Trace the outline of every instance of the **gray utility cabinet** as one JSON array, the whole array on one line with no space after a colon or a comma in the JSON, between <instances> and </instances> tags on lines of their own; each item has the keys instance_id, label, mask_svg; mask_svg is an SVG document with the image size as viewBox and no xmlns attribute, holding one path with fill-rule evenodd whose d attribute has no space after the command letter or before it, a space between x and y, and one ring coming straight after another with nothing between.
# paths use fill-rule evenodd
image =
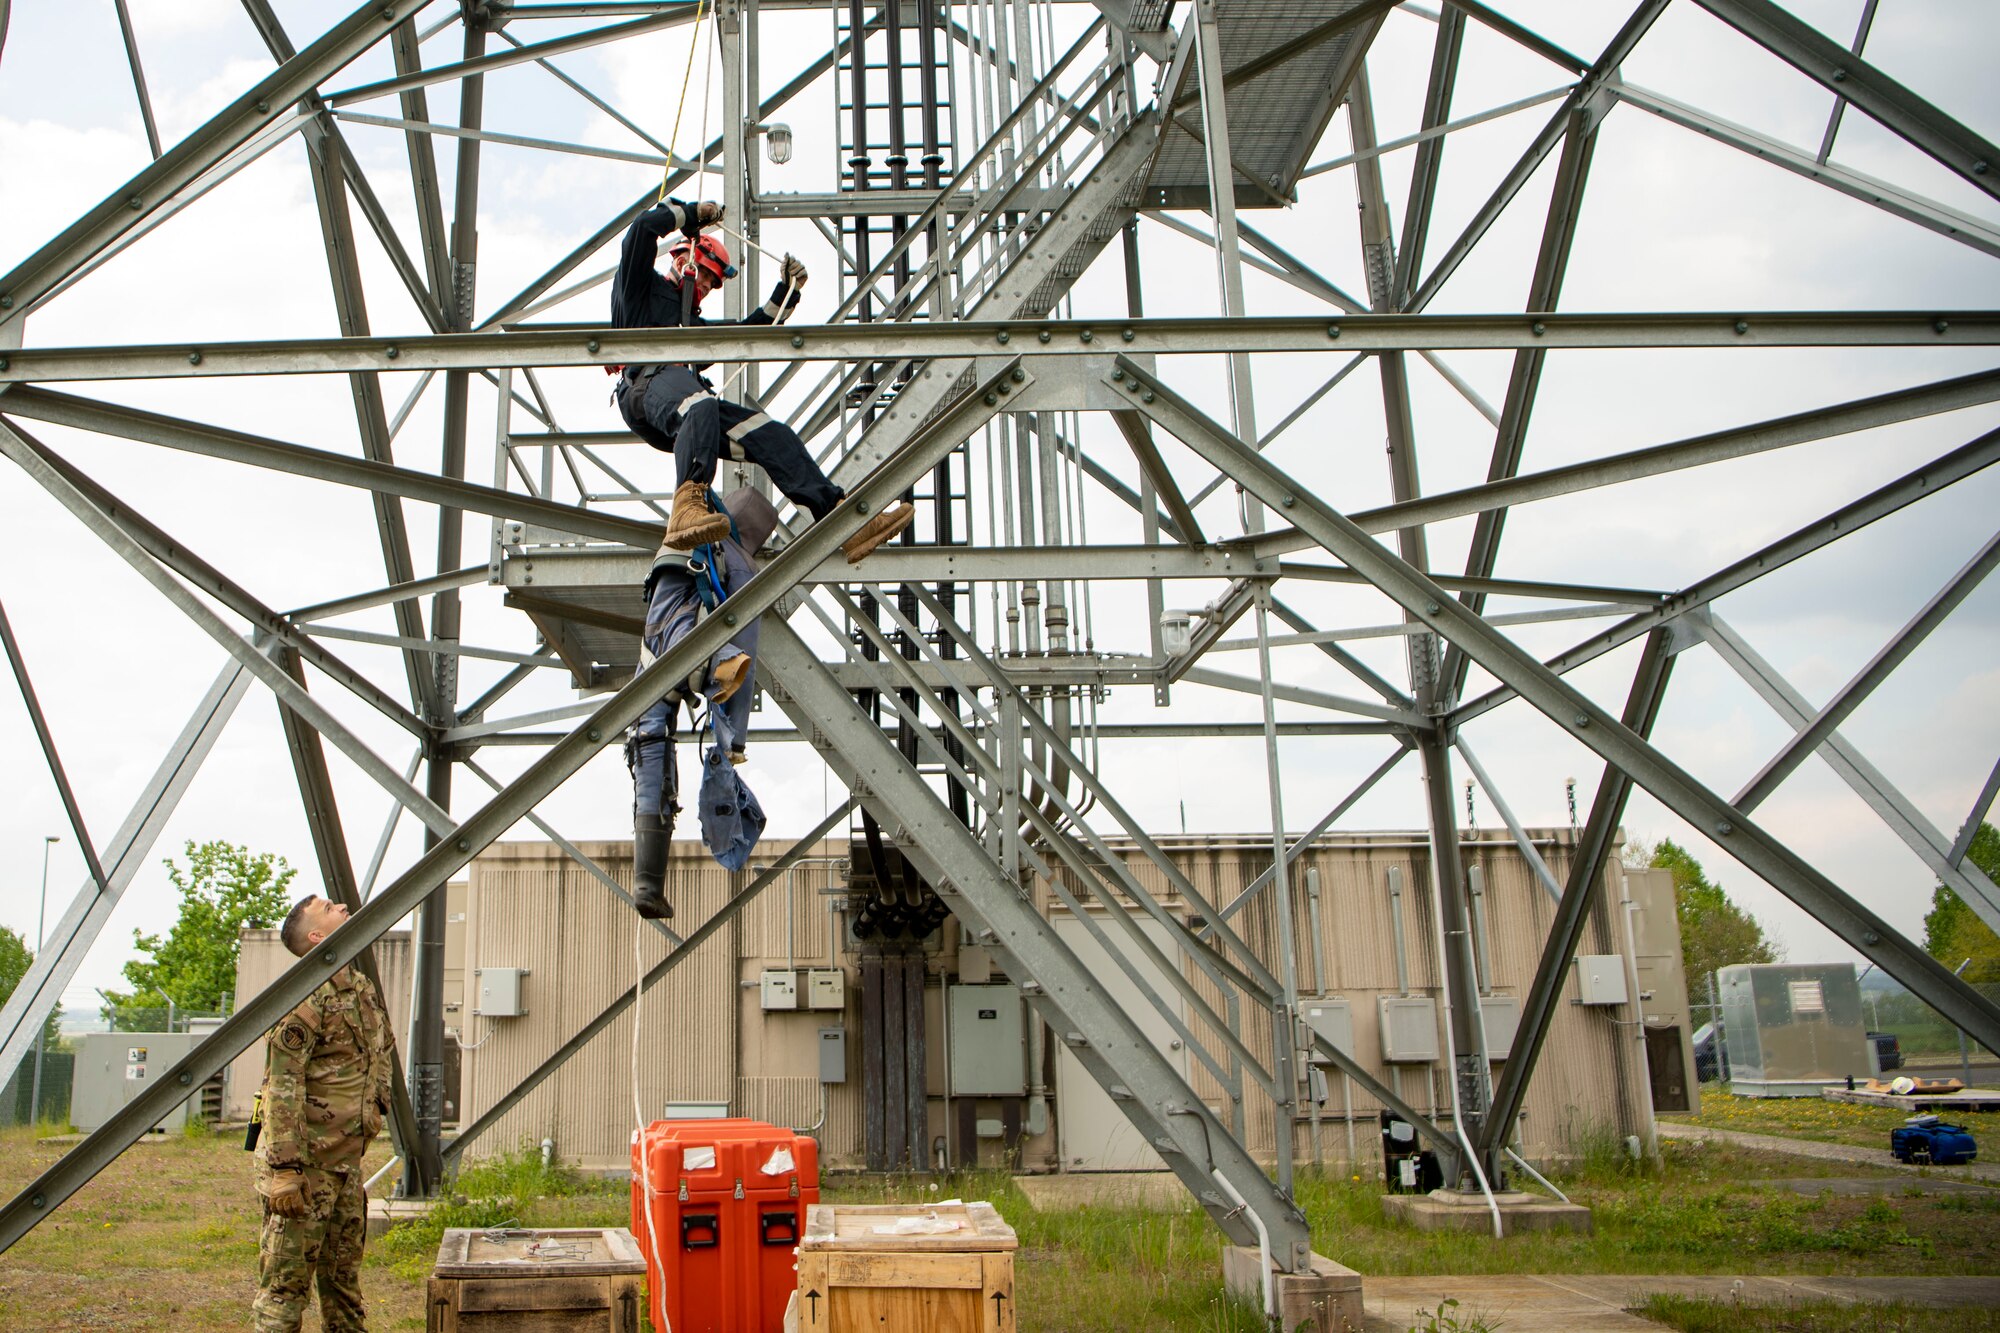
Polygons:
<instances>
[{"instance_id":1,"label":"gray utility cabinet","mask_svg":"<svg viewBox=\"0 0 2000 1333\"><path fill-rule=\"evenodd\" d=\"M76 1058L71 1122L78 1131L93 1132L187 1056L206 1034L191 1033L85 1033ZM198 1110L199 1086L189 1088L191 1100L178 1103L154 1128L171 1131L181 1129L188 1121L192 1109Z\"/></svg>"},{"instance_id":2,"label":"gray utility cabinet","mask_svg":"<svg viewBox=\"0 0 2000 1333\"><path fill-rule=\"evenodd\" d=\"M1818 1096L1823 1085L1871 1075L1872 1066L1857 978L1852 964L1805 964L1734 965L1717 970L1733 1093L1748 1096Z\"/></svg>"},{"instance_id":3,"label":"gray utility cabinet","mask_svg":"<svg viewBox=\"0 0 2000 1333\"><path fill-rule=\"evenodd\" d=\"M949 986L948 1038L950 1043L950 1089L953 1096L1021 1096L1026 1094L1025 1015L1020 989L1008 984Z\"/></svg>"}]
</instances>

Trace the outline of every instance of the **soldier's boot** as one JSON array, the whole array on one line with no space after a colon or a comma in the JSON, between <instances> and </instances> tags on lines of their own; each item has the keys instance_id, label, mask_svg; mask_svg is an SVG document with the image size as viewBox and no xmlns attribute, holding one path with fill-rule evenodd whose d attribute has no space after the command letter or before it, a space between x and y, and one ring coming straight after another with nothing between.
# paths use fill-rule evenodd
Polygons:
<instances>
[{"instance_id":1,"label":"soldier's boot","mask_svg":"<svg viewBox=\"0 0 2000 1333\"><path fill-rule=\"evenodd\" d=\"M672 549L686 551L721 540L728 536L730 521L727 515L717 513L708 502L708 485L691 480L681 484L676 490L671 513L665 532L665 544Z\"/></svg>"},{"instance_id":2,"label":"soldier's boot","mask_svg":"<svg viewBox=\"0 0 2000 1333\"><path fill-rule=\"evenodd\" d=\"M842 548L848 564L858 563L875 549L900 533L914 521L915 513L913 507L906 501L899 500L879 511L853 536L844 543Z\"/></svg>"},{"instance_id":3,"label":"soldier's boot","mask_svg":"<svg viewBox=\"0 0 2000 1333\"><path fill-rule=\"evenodd\" d=\"M670 919L675 911L663 893L672 828L671 815L640 814L635 816L634 831L634 906L641 917L649 920Z\"/></svg>"}]
</instances>

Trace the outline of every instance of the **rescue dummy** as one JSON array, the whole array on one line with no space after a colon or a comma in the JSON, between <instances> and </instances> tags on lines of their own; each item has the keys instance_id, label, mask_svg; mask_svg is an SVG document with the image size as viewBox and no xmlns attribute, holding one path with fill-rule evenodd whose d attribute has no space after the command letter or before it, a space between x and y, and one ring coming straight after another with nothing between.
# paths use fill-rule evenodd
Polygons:
<instances>
[{"instance_id":1,"label":"rescue dummy","mask_svg":"<svg viewBox=\"0 0 2000 1333\"><path fill-rule=\"evenodd\" d=\"M705 697L716 714L713 729L731 764L742 764L752 701L759 621L739 625L732 640L643 714L627 738L626 755L634 786L635 908L647 919L671 918L674 909L664 896L664 880L679 791L675 743L679 707ZM639 666L642 671L687 635L700 618L755 574L755 556L777 527L778 515L766 497L745 487L731 494L718 508L723 537L684 555L663 542L644 586L647 609Z\"/></svg>"}]
</instances>

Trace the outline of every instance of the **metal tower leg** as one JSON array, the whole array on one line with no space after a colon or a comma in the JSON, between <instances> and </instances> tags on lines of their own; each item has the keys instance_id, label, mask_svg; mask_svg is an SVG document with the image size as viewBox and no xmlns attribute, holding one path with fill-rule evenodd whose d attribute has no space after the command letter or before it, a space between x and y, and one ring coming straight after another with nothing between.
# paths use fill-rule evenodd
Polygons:
<instances>
[{"instance_id":1,"label":"metal tower leg","mask_svg":"<svg viewBox=\"0 0 2000 1333\"><path fill-rule=\"evenodd\" d=\"M1054 928L894 746L878 724L861 713L840 683L789 625L767 620L759 658L783 693L782 706L861 801L896 829L897 842L930 882L953 895L952 904L992 939L997 959L1021 987L1038 1015L1048 1022L1197 1197L1235 1245L1255 1245L1258 1237L1226 1195L1233 1190L1258 1217L1270 1239L1274 1261L1290 1272L1310 1265L1310 1233L1303 1216L1057 936Z\"/></svg>"}]
</instances>

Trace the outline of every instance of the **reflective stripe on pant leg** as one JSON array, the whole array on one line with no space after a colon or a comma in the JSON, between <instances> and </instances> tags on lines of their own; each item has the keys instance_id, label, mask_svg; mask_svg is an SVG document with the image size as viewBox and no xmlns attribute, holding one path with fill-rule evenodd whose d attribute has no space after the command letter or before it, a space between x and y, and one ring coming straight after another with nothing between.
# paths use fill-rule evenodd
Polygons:
<instances>
[{"instance_id":1,"label":"reflective stripe on pant leg","mask_svg":"<svg viewBox=\"0 0 2000 1333\"><path fill-rule=\"evenodd\" d=\"M778 490L817 517L823 516L839 503L842 492L829 479L807 451L801 439L785 422L739 408L744 415L740 437L732 431L747 461L763 467Z\"/></svg>"}]
</instances>

